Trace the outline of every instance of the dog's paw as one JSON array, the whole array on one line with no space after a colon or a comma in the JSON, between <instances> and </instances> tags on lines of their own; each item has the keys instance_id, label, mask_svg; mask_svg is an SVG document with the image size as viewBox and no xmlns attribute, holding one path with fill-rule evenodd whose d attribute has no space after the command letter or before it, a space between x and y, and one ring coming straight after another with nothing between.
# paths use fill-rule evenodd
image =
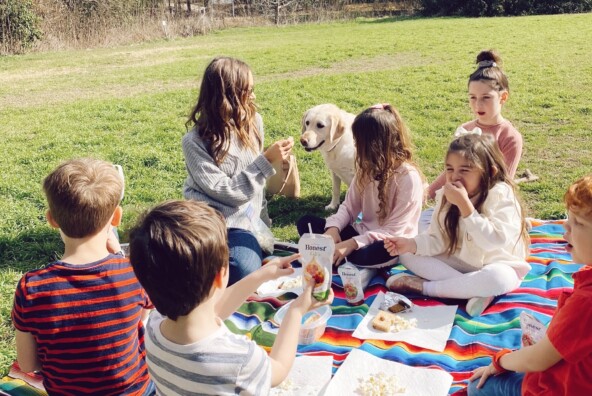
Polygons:
<instances>
[{"instance_id":1,"label":"dog's paw","mask_svg":"<svg viewBox=\"0 0 592 396\"><path fill-rule=\"evenodd\" d=\"M325 206L325 210L328 211L333 211L338 208L339 204L340 203L330 203L330 204Z\"/></svg>"}]
</instances>

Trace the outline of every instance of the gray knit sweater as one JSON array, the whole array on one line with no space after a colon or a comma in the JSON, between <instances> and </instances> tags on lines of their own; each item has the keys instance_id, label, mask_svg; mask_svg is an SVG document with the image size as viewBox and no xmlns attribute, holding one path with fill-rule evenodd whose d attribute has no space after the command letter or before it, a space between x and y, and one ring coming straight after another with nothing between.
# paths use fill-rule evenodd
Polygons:
<instances>
[{"instance_id":1,"label":"gray knit sweater","mask_svg":"<svg viewBox=\"0 0 592 396\"><path fill-rule=\"evenodd\" d=\"M232 135L228 153L222 162L218 166L208 152L207 147L194 128L185 135L182 140L182 145L188 176L184 185L184 197L205 202L222 213L226 219L227 227L241 228L253 231L253 222L260 216L264 194L266 179L275 173L274 169L267 159L260 153L255 153L251 149L243 147L236 137ZM257 113L256 122L263 138L263 124L261 116Z\"/></svg>"}]
</instances>

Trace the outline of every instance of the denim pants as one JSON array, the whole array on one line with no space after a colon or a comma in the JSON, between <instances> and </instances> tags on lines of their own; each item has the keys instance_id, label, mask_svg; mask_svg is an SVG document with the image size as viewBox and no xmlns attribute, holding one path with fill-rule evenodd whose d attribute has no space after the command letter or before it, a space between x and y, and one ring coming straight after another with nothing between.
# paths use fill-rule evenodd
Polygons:
<instances>
[{"instance_id":1,"label":"denim pants","mask_svg":"<svg viewBox=\"0 0 592 396\"><path fill-rule=\"evenodd\" d=\"M384 241L377 241L352 252L347 256L347 260L359 267L371 267L378 268L394 264L395 257L390 256L384 247ZM309 223L313 233L322 234L325 232L326 220L316 216L306 215L297 220L297 228L299 235L309 232ZM349 225L340 232L341 239L345 241L360 234L350 225Z\"/></svg>"},{"instance_id":2,"label":"denim pants","mask_svg":"<svg viewBox=\"0 0 592 396\"><path fill-rule=\"evenodd\" d=\"M512 372L508 372L497 376L490 376L481 389L477 389L476 387L480 379L470 382L467 388L468 396L521 396L521 390L524 373Z\"/></svg>"},{"instance_id":3,"label":"denim pants","mask_svg":"<svg viewBox=\"0 0 592 396\"><path fill-rule=\"evenodd\" d=\"M230 267L229 281L228 285L232 285L238 281L261 267L262 257L262 250L254 234L247 230L238 228L228 228L229 259Z\"/></svg>"}]
</instances>

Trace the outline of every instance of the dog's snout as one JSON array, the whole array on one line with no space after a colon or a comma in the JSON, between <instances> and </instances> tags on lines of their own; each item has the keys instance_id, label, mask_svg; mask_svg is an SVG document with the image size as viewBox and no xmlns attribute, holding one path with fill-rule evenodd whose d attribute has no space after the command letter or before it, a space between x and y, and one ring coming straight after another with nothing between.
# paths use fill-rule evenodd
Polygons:
<instances>
[{"instance_id":1,"label":"dog's snout","mask_svg":"<svg viewBox=\"0 0 592 396\"><path fill-rule=\"evenodd\" d=\"M301 145L305 147L309 146L308 145L308 141L305 137L301 137L300 140Z\"/></svg>"}]
</instances>

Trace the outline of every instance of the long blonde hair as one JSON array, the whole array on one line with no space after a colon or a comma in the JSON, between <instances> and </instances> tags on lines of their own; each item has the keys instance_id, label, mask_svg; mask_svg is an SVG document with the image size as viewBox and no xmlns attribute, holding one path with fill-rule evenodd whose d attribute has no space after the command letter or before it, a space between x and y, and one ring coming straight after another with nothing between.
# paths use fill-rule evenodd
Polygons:
<instances>
[{"instance_id":1,"label":"long blonde hair","mask_svg":"<svg viewBox=\"0 0 592 396\"><path fill-rule=\"evenodd\" d=\"M253 87L249 85L249 80L252 74L247 64L240 60L228 57L217 57L210 62L204 73L197 102L189 116L186 127L196 126L196 131L204 141L209 144L210 155L219 164L224 158L228 152L230 144L231 134L235 133L242 145L254 151L260 150L262 146L262 136L255 123L256 107L251 97Z\"/></svg>"},{"instance_id":2,"label":"long blonde hair","mask_svg":"<svg viewBox=\"0 0 592 396\"><path fill-rule=\"evenodd\" d=\"M392 176L398 167L405 162L412 163L413 156L409 131L396 109L389 104L371 106L355 117L352 129L357 152L356 157L356 188L361 192L372 181L378 181L378 188L379 208L378 212L379 223L383 222L388 214L388 195L389 185Z\"/></svg>"}]
</instances>

